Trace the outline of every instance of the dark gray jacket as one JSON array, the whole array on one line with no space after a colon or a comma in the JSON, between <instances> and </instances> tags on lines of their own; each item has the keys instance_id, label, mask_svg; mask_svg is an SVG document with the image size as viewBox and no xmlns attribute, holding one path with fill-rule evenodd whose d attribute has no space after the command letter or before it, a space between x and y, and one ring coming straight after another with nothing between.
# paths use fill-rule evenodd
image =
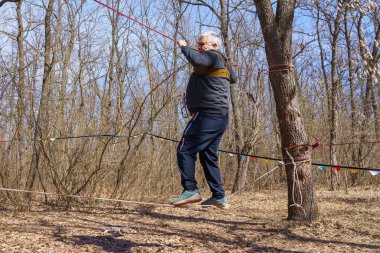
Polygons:
<instances>
[{"instance_id":1,"label":"dark gray jacket","mask_svg":"<svg viewBox=\"0 0 380 253\"><path fill-rule=\"evenodd\" d=\"M230 83L233 84L237 82L237 76L230 64L222 53L219 52L224 58L227 63L227 66L230 73L230 79L222 77L212 77L198 74L193 72L190 77L186 91L186 103L187 107L190 112L201 112L221 113L226 114L228 111L229 99L228 101ZM201 66L214 69L219 69L224 68L224 61L212 50L201 53L187 46L183 46L181 49L187 60L194 66Z\"/></svg>"}]
</instances>

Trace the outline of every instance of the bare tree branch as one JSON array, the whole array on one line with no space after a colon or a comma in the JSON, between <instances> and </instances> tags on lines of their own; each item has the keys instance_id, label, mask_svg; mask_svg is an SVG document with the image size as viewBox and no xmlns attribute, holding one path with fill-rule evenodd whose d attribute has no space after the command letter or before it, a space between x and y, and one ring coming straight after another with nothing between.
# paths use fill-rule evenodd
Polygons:
<instances>
[{"instance_id":1,"label":"bare tree branch","mask_svg":"<svg viewBox=\"0 0 380 253\"><path fill-rule=\"evenodd\" d=\"M0 7L1 7L7 2L12 2L16 3L22 0L0 0Z\"/></svg>"},{"instance_id":2,"label":"bare tree branch","mask_svg":"<svg viewBox=\"0 0 380 253\"><path fill-rule=\"evenodd\" d=\"M202 0L197 0L197 2L186 1L184 0L180 0L181 2L189 4L189 5L202 6L208 7L219 20L221 19L221 17L219 13L217 12L215 8L214 8L210 5L204 1Z\"/></svg>"}]
</instances>

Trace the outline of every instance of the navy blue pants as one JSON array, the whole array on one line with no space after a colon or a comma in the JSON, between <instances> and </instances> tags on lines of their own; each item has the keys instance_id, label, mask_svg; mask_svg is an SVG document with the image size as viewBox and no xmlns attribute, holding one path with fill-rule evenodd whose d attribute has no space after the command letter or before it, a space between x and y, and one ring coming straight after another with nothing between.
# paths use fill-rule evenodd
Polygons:
<instances>
[{"instance_id":1,"label":"navy blue pants","mask_svg":"<svg viewBox=\"0 0 380 253\"><path fill-rule=\"evenodd\" d=\"M181 176L181 184L185 190L193 190L197 189L197 183L195 179L195 164L197 157L197 153L199 153L200 162L203 168L206 179L212 193L212 197L219 199L224 197L224 190L222 184L221 174L218 165L218 156L217 152L222 136L226 129L228 124L228 115L199 112L196 112L188 123L185 129L181 140L177 148L177 160Z\"/></svg>"}]
</instances>

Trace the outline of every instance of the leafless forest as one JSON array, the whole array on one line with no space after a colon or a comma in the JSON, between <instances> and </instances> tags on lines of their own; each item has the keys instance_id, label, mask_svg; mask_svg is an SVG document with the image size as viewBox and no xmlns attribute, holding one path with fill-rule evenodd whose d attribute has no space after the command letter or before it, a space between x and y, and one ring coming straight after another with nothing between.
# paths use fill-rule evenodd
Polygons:
<instances>
[{"instance_id":1,"label":"leafless forest","mask_svg":"<svg viewBox=\"0 0 380 253\"><path fill-rule=\"evenodd\" d=\"M191 69L174 42L90 0L32 0L6 1L2 0L0 11L0 187L5 188L51 192L63 194L103 197L130 200L166 202L181 191L179 176L176 163L176 143L151 136L150 133L176 140L180 139L186 120L181 112L181 101ZM318 189L377 188L380 182L380 176L373 176L367 171L355 171L344 169L344 165L374 168L380 168L380 43L380 3L374 0L352 1L305 1L296 2L292 37L293 67L289 72L294 74L299 107L307 137L307 144L313 145L319 140L323 145L312 150L312 162L343 165L339 173L327 166L323 171L313 165L312 172ZM147 1L103 0L103 2L176 40L185 39L194 45L197 34L208 29L222 33L224 50L234 64L239 77L238 83L231 88L230 124L221 145L223 150L260 156L282 158L283 154L274 93L269 80L264 40L254 2L231 0L210 1L190 0ZM287 182L285 170L282 166L257 181L260 176L279 166L276 162L220 153L220 161L226 189L231 192L267 190ZM1 191L0 202L21 207L36 199L68 206L80 205L81 201L74 198L47 196L42 199L33 195ZM200 167L198 173L200 188L207 188Z\"/></svg>"}]
</instances>

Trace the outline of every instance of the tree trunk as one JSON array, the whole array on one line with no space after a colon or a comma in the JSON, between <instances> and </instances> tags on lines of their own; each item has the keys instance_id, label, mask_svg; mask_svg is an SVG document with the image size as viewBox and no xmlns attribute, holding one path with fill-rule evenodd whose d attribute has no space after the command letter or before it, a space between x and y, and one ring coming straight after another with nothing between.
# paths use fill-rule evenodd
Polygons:
<instances>
[{"instance_id":1,"label":"tree trunk","mask_svg":"<svg viewBox=\"0 0 380 253\"><path fill-rule=\"evenodd\" d=\"M57 112L57 118L60 136L64 136L66 132L65 117L66 96L68 79L68 72L70 63L70 59L74 48L75 30L74 18L71 14L71 11L68 11L69 16L70 30L70 35L68 40L68 44L66 45L62 43L62 47L66 48L66 49L63 55L62 70L62 81L59 94L59 98ZM61 6L61 2L60 3Z\"/></svg>"},{"instance_id":2,"label":"tree trunk","mask_svg":"<svg viewBox=\"0 0 380 253\"><path fill-rule=\"evenodd\" d=\"M235 151L239 153L243 151L244 141L244 137L242 123L242 119L239 105L239 101L237 91L237 86L233 83L230 87L230 93L233 115L233 120L235 128ZM221 11L219 21L220 19L222 37L227 58L231 61L232 57L231 52L231 47L229 41L228 29L229 23L229 19L228 10L226 10L227 5L225 0L220 0ZM233 186L232 193L239 191L245 187L246 179L245 175L246 175L248 167L244 165L241 155L236 155L237 163L237 172L235 178L235 182Z\"/></svg>"},{"instance_id":3,"label":"tree trunk","mask_svg":"<svg viewBox=\"0 0 380 253\"><path fill-rule=\"evenodd\" d=\"M321 63L324 77L325 87L325 91L327 95L328 107L328 120L330 128L329 135L329 141L330 145L329 147L330 163L335 164L337 163L336 152L336 148L332 145L336 142L337 136L337 123L338 105L337 101L338 97L338 89L339 83L337 75L337 70L338 44L338 36L340 32L340 21L342 13L342 8L338 8L336 16L331 17L330 13L326 13L326 10L321 6L319 2L315 2L318 10L317 15L317 27L318 41L320 50L321 58ZM319 29L320 13L324 14L324 19L328 27L331 38L331 59L330 63L331 67L330 72L330 83L328 80L326 69L324 62L326 60L324 56L324 51L322 43ZM339 185L339 176L336 170L331 170L330 185L330 190L336 190ZM331 82L331 86L329 85Z\"/></svg>"},{"instance_id":4,"label":"tree trunk","mask_svg":"<svg viewBox=\"0 0 380 253\"><path fill-rule=\"evenodd\" d=\"M356 22L357 30L359 41L360 55L362 59L367 64L364 66L365 76L365 88L361 91L364 93L364 97L362 94L363 106L363 110L364 118L361 126L360 141L361 143L365 142L368 136L370 136L371 132L369 132L370 126L371 116L371 112L373 112L374 118L374 133L377 139L380 137L379 121L378 108L378 103L375 96L374 92L375 86L375 77L378 73L377 66L380 58L379 51L379 44L375 42L380 41L380 23L374 20L375 34L374 43L372 51L370 51L368 46L363 35L363 30L362 26L364 15L361 11L358 22ZM364 145L360 144L358 154L359 152L359 160L365 157L364 153L363 146Z\"/></svg>"},{"instance_id":5,"label":"tree trunk","mask_svg":"<svg viewBox=\"0 0 380 253\"><path fill-rule=\"evenodd\" d=\"M348 26L348 9L346 5L344 16L344 33L346 42L347 50L348 67L349 75L350 98L350 110L349 108L350 113L351 127L350 131L352 137L356 139L357 131L357 109L355 93L355 89L354 74L355 72L353 64L353 58L351 40L350 32ZM357 149L353 149L351 154L352 158L353 164L358 166L359 164L357 153ZM352 181L352 185L356 185L358 177L358 173L354 173L351 177Z\"/></svg>"},{"instance_id":6,"label":"tree trunk","mask_svg":"<svg viewBox=\"0 0 380 253\"><path fill-rule=\"evenodd\" d=\"M178 14L176 14L175 22L174 27L175 30L173 39L177 40L178 38L180 26L180 22L183 14L183 3L179 0L177 4L176 2L175 4L176 0L174 0L172 5L178 4ZM173 131L176 137L179 132L179 121L178 104L174 102L171 108L171 114L174 115L173 119L174 123L170 126L173 127ZM178 67L178 58L179 58L177 45L176 44L173 48L173 70L176 71ZM177 77L178 77L177 73L175 73L172 78L172 84L171 91L176 91L177 87Z\"/></svg>"},{"instance_id":7,"label":"tree trunk","mask_svg":"<svg viewBox=\"0 0 380 253\"><path fill-rule=\"evenodd\" d=\"M123 128L124 122L124 95L125 91L124 86L124 75L123 71L122 54L122 50L119 50L116 46L117 60L117 79L118 85L117 106L116 127L117 131Z\"/></svg>"},{"instance_id":8,"label":"tree trunk","mask_svg":"<svg viewBox=\"0 0 380 253\"><path fill-rule=\"evenodd\" d=\"M18 71L19 77L17 90L18 94L17 107L17 119L16 134L18 141L19 164L20 164L19 171L19 176L21 179L24 169L26 160L25 155L25 144L23 140L26 136L25 126L23 122L25 111L24 95L25 79L25 52L23 44L24 44L24 37L23 39L24 33L23 27L22 8L22 1L17 2L17 10L18 32L17 38L18 52Z\"/></svg>"},{"instance_id":9,"label":"tree trunk","mask_svg":"<svg viewBox=\"0 0 380 253\"><path fill-rule=\"evenodd\" d=\"M337 67L338 61L337 63L338 53L338 38L340 31L340 21L342 13L342 8L338 8L338 11L333 23L333 28L328 22L332 39L331 50L332 48L331 71L331 103L330 134L330 162L333 164L337 164L336 149L332 144L336 143L337 137L337 114L338 108L337 104L338 96L338 86ZM330 189L334 191L339 188L339 175L337 171L332 169L331 172L331 185ZM338 5L340 2L338 0Z\"/></svg>"},{"instance_id":10,"label":"tree trunk","mask_svg":"<svg viewBox=\"0 0 380 253\"><path fill-rule=\"evenodd\" d=\"M292 25L294 16L295 0L287 1L277 1L276 12L275 16L270 0L254 0L265 41L265 49L270 72L269 77L274 94L276 105L276 109L281 135L282 154L286 165L286 170L288 186L288 220L315 220L318 216L318 210L311 167L310 153L307 146L303 145L307 143L307 137L299 108L294 74L292 70Z\"/></svg>"},{"instance_id":11,"label":"tree trunk","mask_svg":"<svg viewBox=\"0 0 380 253\"><path fill-rule=\"evenodd\" d=\"M48 115L48 97L50 82L50 76L52 68L51 49L51 18L53 10L53 7L55 0L49 0L48 6L46 11L45 20L45 43L44 66L44 70L40 104L36 123L34 133L34 141L32 159L29 172L26 183L25 189L30 191L33 190L34 185L36 177L40 172L39 170L40 160L43 142L47 137ZM27 200L31 200L31 194L26 192L25 197Z\"/></svg>"}]
</instances>

